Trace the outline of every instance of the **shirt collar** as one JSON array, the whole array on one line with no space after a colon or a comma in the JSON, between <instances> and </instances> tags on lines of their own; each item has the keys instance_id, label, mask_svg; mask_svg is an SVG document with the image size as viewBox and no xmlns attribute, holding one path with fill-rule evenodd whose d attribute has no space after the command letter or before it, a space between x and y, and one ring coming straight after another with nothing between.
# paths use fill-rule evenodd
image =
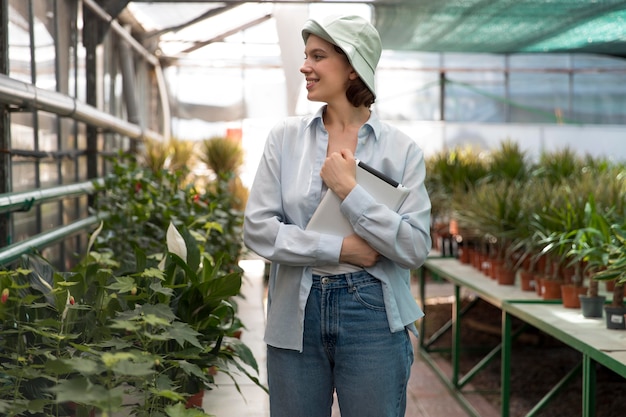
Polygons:
<instances>
[{"instance_id":1,"label":"shirt collar","mask_svg":"<svg viewBox=\"0 0 626 417\"><path fill-rule=\"evenodd\" d=\"M374 134L374 139L378 140L381 130L381 123L379 118L375 111L371 110L370 117L363 126L369 126ZM314 114L306 125L307 128L317 121L322 127L323 123L322 118L326 105L322 105Z\"/></svg>"}]
</instances>

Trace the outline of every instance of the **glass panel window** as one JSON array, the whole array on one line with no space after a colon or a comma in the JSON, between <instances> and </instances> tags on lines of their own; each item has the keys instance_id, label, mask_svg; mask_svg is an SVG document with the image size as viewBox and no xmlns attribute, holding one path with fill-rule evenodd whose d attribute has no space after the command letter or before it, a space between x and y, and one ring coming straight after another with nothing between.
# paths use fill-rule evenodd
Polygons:
<instances>
[{"instance_id":1,"label":"glass panel window","mask_svg":"<svg viewBox=\"0 0 626 417\"><path fill-rule=\"evenodd\" d=\"M510 121L514 123L563 123L570 119L569 112L570 105L569 98L569 90L570 82L568 73L522 72L512 72L509 79L510 99Z\"/></svg>"},{"instance_id":2,"label":"glass panel window","mask_svg":"<svg viewBox=\"0 0 626 417\"><path fill-rule=\"evenodd\" d=\"M445 96L445 112L444 117L445 121L464 122L503 122L505 118L506 97L505 92L505 78L503 72L481 71L473 71L471 72L451 72L446 74Z\"/></svg>"}]
</instances>

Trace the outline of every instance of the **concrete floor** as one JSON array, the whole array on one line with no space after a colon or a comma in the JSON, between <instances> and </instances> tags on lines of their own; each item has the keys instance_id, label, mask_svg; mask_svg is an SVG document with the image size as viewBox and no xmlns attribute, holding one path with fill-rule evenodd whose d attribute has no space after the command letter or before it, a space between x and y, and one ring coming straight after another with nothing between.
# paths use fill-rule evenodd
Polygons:
<instances>
[{"instance_id":1,"label":"concrete floor","mask_svg":"<svg viewBox=\"0 0 626 417\"><path fill-rule=\"evenodd\" d=\"M417 352L408 389L406 417L467 417L468 415L461 407L425 361L424 361ZM246 327L241 340L251 348L259 365L260 374L259 379L266 384L265 355L265 345L262 340L264 328L264 286L263 282L264 262L260 260L244 260L240 264L245 271L242 292L245 298L239 301L240 317ZM217 417L269 417L268 395L244 376L235 377L241 392L237 391L235 383L225 375L220 374L217 381L218 387L205 393L203 407L206 412ZM451 294L452 290L443 283L427 287L427 297L437 297ZM332 417L340 417L339 410L335 407ZM484 415L497 415L494 410L487 410Z\"/></svg>"}]
</instances>

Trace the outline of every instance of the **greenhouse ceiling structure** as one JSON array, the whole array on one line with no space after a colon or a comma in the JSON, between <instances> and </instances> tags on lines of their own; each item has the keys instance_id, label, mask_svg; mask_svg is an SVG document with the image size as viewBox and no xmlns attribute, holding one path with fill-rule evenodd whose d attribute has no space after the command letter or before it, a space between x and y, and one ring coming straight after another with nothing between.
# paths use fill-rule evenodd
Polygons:
<instances>
[{"instance_id":1,"label":"greenhouse ceiling structure","mask_svg":"<svg viewBox=\"0 0 626 417\"><path fill-rule=\"evenodd\" d=\"M111 0L100 2L114 18L131 3L169 6L166 8L143 9L144 16L153 22L162 25L154 33L184 33L181 28L203 21L209 21L219 27L224 27L224 32L212 38L179 39L190 44L186 47L191 51L236 32L262 22L269 17L259 16L244 22L237 21L227 13L239 5L255 3L259 4L362 3L371 4L373 20L381 35L385 49L430 52L482 52L489 53L574 52L604 54L626 58L626 0L420 0L318 1L281 0L265 1L242 1L228 0L222 1L192 0L181 2L158 0ZM173 20L180 22L171 26Z\"/></svg>"}]
</instances>

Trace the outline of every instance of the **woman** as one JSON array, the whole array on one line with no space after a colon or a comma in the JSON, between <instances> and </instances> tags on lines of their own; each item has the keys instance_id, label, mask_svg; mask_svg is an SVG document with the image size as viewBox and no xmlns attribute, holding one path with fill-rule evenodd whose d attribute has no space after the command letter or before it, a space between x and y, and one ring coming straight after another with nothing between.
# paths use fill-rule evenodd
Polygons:
<instances>
[{"instance_id":1,"label":"woman","mask_svg":"<svg viewBox=\"0 0 626 417\"><path fill-rule=\"evenodd\" d=\"M270 412L272 417L330 417L335 389L342 417L404 417L406 405L406 388L414 355L408 331L416 332L414 321L423 315L410 291L410 269L421 267L430 249L430 203L424 184L425 170L423 154L414 141L396 129L380 121L370 109L375 99L374 72L381 54L381 41L375 28L364 19L356 16L341 16L307 21L302 31L305 47L305 59L300 71L305 75L308 100L326 103L313 116L288 118L270 131L245 210L244 239L248 247L271 262L266 333ZM355 156L409 188L410 192L397 213L376 201L355 180ZM341 199L341 210L353 226L354 233L345 237L305 230L324 193L330 189Z\"/></svg>"}]
</instances>

